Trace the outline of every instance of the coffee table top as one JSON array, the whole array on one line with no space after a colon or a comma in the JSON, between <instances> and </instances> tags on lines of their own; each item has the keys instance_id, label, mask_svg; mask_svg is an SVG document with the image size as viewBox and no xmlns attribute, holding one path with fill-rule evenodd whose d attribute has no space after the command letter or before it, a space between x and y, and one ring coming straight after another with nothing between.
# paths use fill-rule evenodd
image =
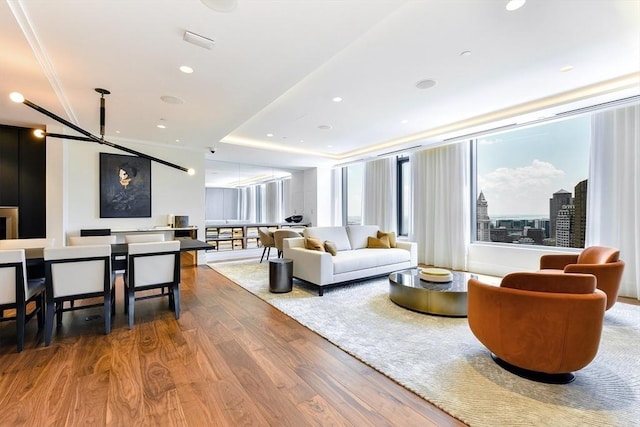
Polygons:
<instances>
[{"instance_id":1,"label":"coffee table top","mask_svg":"<svg viewBox=\"0 0 640 427\"><path fill-rule=\"evenodd\" d=\"M434 282L425 280L420 277L418 268L394 272L389 275L390 291L390 299L395 303L406 308L424 313L451 316L467 316L467 283L470 278L474 278L490 284L498 285L501 279L497 277L481 275L467 272L452 271L452 280L448 282Z\"/></svg>"}]
</instances>

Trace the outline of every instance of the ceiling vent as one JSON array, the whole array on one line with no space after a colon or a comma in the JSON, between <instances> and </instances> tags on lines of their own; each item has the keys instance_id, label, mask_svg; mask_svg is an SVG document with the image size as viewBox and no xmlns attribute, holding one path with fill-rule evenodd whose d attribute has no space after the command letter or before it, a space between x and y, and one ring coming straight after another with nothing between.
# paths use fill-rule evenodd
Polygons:
<instances>
[{"instance_id":1,"label":"ceiling vent","mask_svg":"<svg viewBox=\"0 0 640 427\"><path fill-rule=\"evenodd\" d=\"M189 31L185 31L183 38L184 41L188 42L200 47L210 50L214 47L215 41L211 39L194 33Z\"/></svg>"}]
</instances>

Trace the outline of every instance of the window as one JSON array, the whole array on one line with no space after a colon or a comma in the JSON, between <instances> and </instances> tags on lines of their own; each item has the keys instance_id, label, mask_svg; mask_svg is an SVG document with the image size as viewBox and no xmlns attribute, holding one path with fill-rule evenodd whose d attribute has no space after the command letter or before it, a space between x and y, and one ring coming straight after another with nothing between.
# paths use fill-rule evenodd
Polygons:
<instances>
[{"instance_id":1,"label":"window","mask_svg":"<svg viewBox=\"0 0 640 427\"><path fill-rule=\"evenodd\" d=\"M409 157L404 157L400 156L398 159L398 178L397 182L398 188L398 212L397 216L398 220L398 234L401 236L408 236L410 224L411 208L410 202L411 194L411 175Z\"/></svg>"},{"instance_id":2,"label":"window","mask_svg":"<svg viewBox=\"0 0 640 427\"><path fill-rule=\"evenodd\" d=\"M347 221L344 225L357 224L362 224L362 200L363 186L364 166L363 162L343 167L343 222Z\"/></svg>"},{"instance_id":3,"label":"window","mask_svg":"<svg viewBox=\"0 0 640 427\"><path fill-rule=\"evenodd\" d=\"M586 216L586 204L590 138L590 114L486 136L475 139L477 181L475 233L475 240L506 243L571 247L584 247Z\"/></svg>"}]
</instances>

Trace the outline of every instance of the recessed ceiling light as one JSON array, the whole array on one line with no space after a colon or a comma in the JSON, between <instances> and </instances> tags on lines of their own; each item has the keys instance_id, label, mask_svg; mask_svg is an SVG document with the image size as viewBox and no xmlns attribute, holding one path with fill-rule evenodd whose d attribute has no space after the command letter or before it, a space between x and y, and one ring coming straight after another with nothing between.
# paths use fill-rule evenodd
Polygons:
<instances>
[{"instance_id":1,"label":"recessed ceiling light","mask_svg":"<svg viewBox=\"0 0 640 427\"><path fill-rule=\"evenodd\" d=\"M436 85L436 81L431 79L427 79L419 81L416 83L416 87L419 89L427 89L432 87Z\"/></svg>"},{"instance_id":2,"label":"recessed ceiling light","mask_svg":"<svg viewBox=\"0 0 640 427\"><path fill-rule=\"evenodd\" d=\"M271 133L269 133L265 135L268 137L272 137L275 135Z\"/></svg>"},{"instance_id":3,"label":"recessed ceiling light","mask_svg":"<svg viewBox=\"0 0 640 427\"><path fill-rule=\"evenodd\" d=\"M526 0L510 0L506 5L506 10L509 11L514 11L520 8L525 4Z\"/></svg>"},{"instance_id":4,"label":"recessed ceiling light","mask_svg":"<svg viewBox=\"0 0 640 427\"><path fill-rule=\"evenodd\" d=\"M327 148L333 148L333 145L327 145Z\"/></svg>"},{"instance_id":5,"label":"recessed ceiling light","mask_svg":"<svg viewBox=\"0 0 640 427\"><path fill-rule=\"evenodd\" d=\"M335 97L331 99L333 100L332 101L336 103L338 103L342 101L344 99L340 97Z\"/></svg>"},{"instance_id":6,"label":"recessed ceiling light","mask_svg":"<svg viewBox=\"0 0 640 427\"><path fill-rule=\"evenodd\" d=\"M190 74L194 72L194 69L191 67L184 65L183 65L179 67L179 69L180 71L186 74Z\"/></svg>"},{"instance_id":7,"label":"recessed ceiling light","mask_svg":"<svg viewBox=\"0 0 640 427\"><path fill-rule=\"evenodd\" d=\"M304 143L304 140L302 139L299 141L302 143Z\"/></svg>"},{"instance_id":8,"label":"recessed ceiling light","mask_svg":"<svg viewBox=\"0 0 640 427\"><path fill-rule=\"evenodd\" d=\"M402 124L406 124L410 121L408 120L404 119L406 120L402 120L401 122Z\"/></svg>"},{"instance_id":9,"label":"recessed ceiling light","mask_svg":"<svg viewBox=\"0 0 640 427\"><path fill-rule=\"evenodd\" d=\"M561 72L568 72L572 70L573 70L573 66L569 65L565 66L561 68L560 69Z\"/></svg>"},{"instance_id":10,"label":"recessed ceiling light","mask_svg":"<svg viewBox=\"0 0 640 427\"><path fill-rule=\"evenodd\" d=\"M185 102L184 100L178 97L173 96L169 95L165 95L160 97L161 100L167 103L172 104L178 105L179 104L184 104Z\"/></svg>"},{"instance_id":11,"label":"recessed ceiling light","mask_svg":"<svg viewBox=\"0 0 640 427\"><path fill-rule=\"evenodd\" d=\"M120 134L121 132L118 130L115 131L116 134Z\"/></svg>"},{"instance_id":12,"label":"recessed ceiling light","mask_svg":"<svg viewBox=\"0 0 640 427\"><path fill-rule=\"evenodd\" d=\"M464 51L460 53L460 56L467 57L471 55L473 53L470 51Z\"/></svg>"},{"instance_id":13,"label":"recessed ceiling light","mask_svg":"<svg viewBox=\"0 0 640 427\"><path fill-rule=\"evenodd\" d=\"M175 142L178 143L180 142L180 139L176 139Z\"/></svg>"},{"instance_id":14,"label":"recessed ceiling light","mask_svg":"<svg viewBox=\"0 0 640 427\"><path fill-rule=\"evenodd\" d=\"M319 125L318 128L322 130L331 130L332 128L332 126L330 125Z\"/></svg>"},{"instance_id":15,"label":"recessed ceiling light","mask_svg":"<svg viewBox=\"0 0 640 427\"><path fill-rule=\"evenodd\" d=\"M157 127L157 128L164 129L166 128L166 126L162 124L158 124Z\"/></svg>"}]
</instances>

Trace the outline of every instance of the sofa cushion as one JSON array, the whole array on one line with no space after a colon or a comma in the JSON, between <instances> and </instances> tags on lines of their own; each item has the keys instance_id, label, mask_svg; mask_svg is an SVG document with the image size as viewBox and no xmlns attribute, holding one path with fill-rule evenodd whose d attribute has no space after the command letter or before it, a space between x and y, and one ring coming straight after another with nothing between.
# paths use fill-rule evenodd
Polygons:
<instances>
[{"instance_id":1,"label":"sofa cushion","mask_svg":"<svg viewBox=\"0 0 640 427\"><path fill-rule=\"evenodd\" d=\"M352 249L345 227L339 226L330 226L328 227L308 227L303 231L304 237L311 237L319 240L323 242L327 240L334 242L336 245L337 251L350 250Z\"/></svg>"},{"instance_id":2,"label":"sofa cushion","mask_svg":"<svg viewBox=\"0 0 640 427\"><path fill-rule=\"evenodd\" d=\"M366 248L368 243L368 237L372 237L377 238L377 233L380 228L376 225L350 225L346 227L346 228L351 247L353 249L357 249Z\"/></svg>"},{"instance_id":3,"label":"sofa cushion","mask_svg":"<svg viewBox=\"0 0 640 427\"><path fill-rule=\"evenodd\" d=\"M375 238L370 236L369 235L367 244L367 248L390 248L390 244L388 236L384 236L380 238Z\"/></svg>"},{"instance_id":4,"label":"sofa cushion","mask_svg":"<svg viewBox=\"0 0 640 427\"><path fill-rule=\"evenodd\" d=\"M332 258L334 271L334 274L337 274L367 269L387 265L410 261L410 251L395 248L385 249L373 249L366 248L362 249L349 251L340 251Z\"/></svg>"},{"instance_id":5,"label":"sofa cushion","mask_svg":"<svg viewBox=\"0 0 640 427\"><path fill-rule=\"evenodd\" d=\"M388 232L378 231L377 234L377 238L380 238L384 236L387 236L389 241L390 247L393 248L397 247L395 232Z\"/></svg>"},{"instance_id":6,"label":"sofa cushion","mask_svg":"<svg viewBox=\"0 0 640 427\"><path fill-rule=\"evenodd\" d=\"M305 238L305 248L308 249L323 252L325 251L323 242L317 239L313 238Z\"/></svg>"},{"instance_id":7,"label":"sofa cushion","mask_svg":"<svg viewBox=\"0 0 640 427\"><path fill-rule=\"evenodd\" d=\"M324 245L325 251L329 253L333 256L335 256L337 253L337 248L334 242L328 240L324 242Z\"/></svg>"}]
</instances>

